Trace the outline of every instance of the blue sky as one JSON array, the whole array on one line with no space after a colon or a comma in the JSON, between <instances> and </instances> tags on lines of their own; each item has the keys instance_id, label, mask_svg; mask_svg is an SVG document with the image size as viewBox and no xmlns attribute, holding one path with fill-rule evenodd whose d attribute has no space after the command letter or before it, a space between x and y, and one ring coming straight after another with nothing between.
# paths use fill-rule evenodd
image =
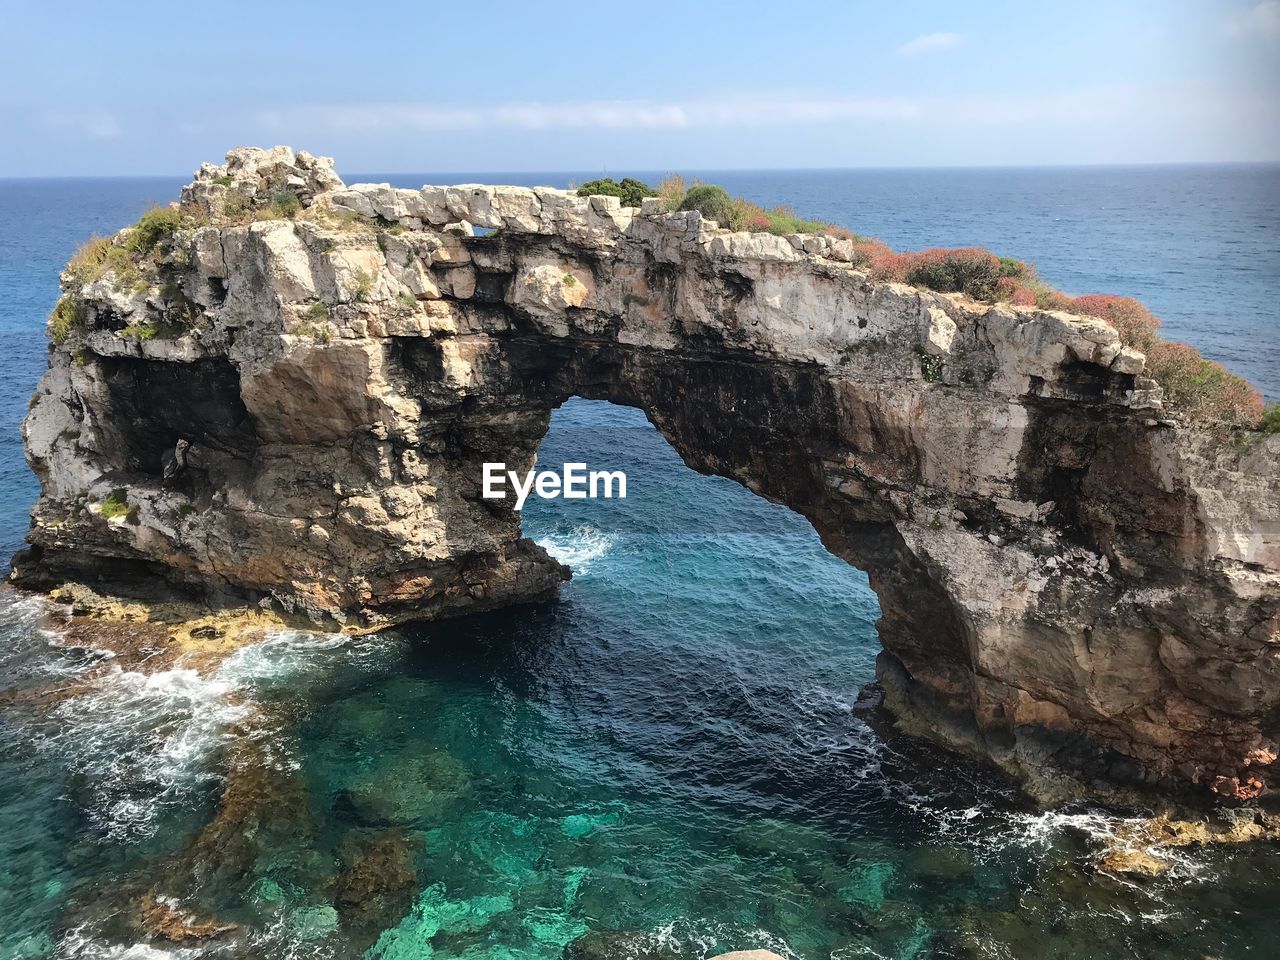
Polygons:
<instances>
[{"instance_id":1,"label":"blue sky","mask_svg":"<svg viewBox=\"0 0 1280 960\"><path fill-rule=\"evenodd\" d=\"M5 54L0 63L0 175L185 174L235 145L286 143L336 157L347 172L617 170L1178 162L1280 159L1280 0L1077 0L1073 2L856 2L506 3L328 3L22 2L4 0Z\"/></svg>"}]
</instances>

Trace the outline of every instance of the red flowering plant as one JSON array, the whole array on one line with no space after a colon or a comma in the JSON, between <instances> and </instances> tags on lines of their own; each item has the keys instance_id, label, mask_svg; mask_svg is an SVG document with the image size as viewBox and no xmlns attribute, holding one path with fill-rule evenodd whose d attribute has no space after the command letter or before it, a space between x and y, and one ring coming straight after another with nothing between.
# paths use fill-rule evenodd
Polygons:
<instances>
[{"instance_id":1,"label":"red flowering plant","mask_svg":"<svg viewBox=\"0 0 1280 960\"><path fill-rule=\"evenodd\" d=\"M1108 321L1119 332L1123 344L1145 351L1158 341L1157 331L1161 322L1143 304L1133 298L1110 295L1093 294L1070 299L1061 309L1079 315L1096 316Z\"/></svg>"},{"instance_id":2,"label":"red flowering plant","mask_svg":"<svg viewBox=\"0 0 1280 960\"><path fill-rule=\"evenodd\" d=\"M1017 306L1037 306L1037 293L1016 279L1008 276L999 278L996 285L996 300L1008 302Z\"/></svg>"},{"instance_id":3,"label":"red flowering plant","mask_svg":"<svg viewBox=\"0 0 1280 960\"><path fill-rule=\"evenodd\" d=\"M1158 334L1160 319L1134 298L1099 294L1071 297L1042 282L1031 265L1008 258L1000 258L981 248L933 249L901 255L877 240L855 243L855 265L875 279L903 281L942 292L960 292L981 301L998 302L1101 318L1115 328L1123 344L1143 352L1147 358L1147 374L1163 386L1167 405L1195 419L1221 422L1231 427L1256 428L1263 419L1264 406L1261 394L1247 382L1201 354L1188 344L1163 341Z\"/></svg>"},{"instance_id":4,"label":"red flowering plant","mask_svg":"<svg viewBox=\"0 0 1280 960\"><path fill-rule=\"evenodd\" d=\"M1167 403L1195 418L1220 421L1234 427L1254 428L1263 419L1264 407L1262 395L1244 379L1231 373L1219 363L1206 359L1192 345L1177 342L1155 341L1147 349L1147 373L1163 387Z\"/></svg>"},{"instance_id":5,"label":"red flowering plant","mask_svg":"<svg viewBox=\"0 0 1280 960\"><path fill-rule=\"evenodd\" d=\"M908 266L908 258L904 255L895 253L885 244L877 240L861 240L853 244L854 266L864 270L874 279L904 282Z\"/></svg>"},{"instance_id":6,"label":"red flowering plant","mask_svg":"<svg viewBox=\"0 0 1280 960\"><path fill-rule=\"evenodd\" d=\"M960 293L979 301L1050 310L1101 318L1115 328L1123 344L1146 354L1148 374L1164 388L1167 405L1195 418L1222 422L1232 427L1256 428L1263 420L1264 409L1260 392L1187 344L1162 341L1158 334L1160 320L1134 298L1100 294L1071 297L1042 282L1032 265L1012 258L1000 257L982 248L931 249L899 254L879 240L866 238L823 221L803 219L786 206L767 210L744 199L730 199L722 189L697 184L686 190L684 181L677 178L662 183L656 192L668 200L671 209L697 208L695 192L712 193L721 205L713 219L723 219L731 229L778 234L817 233L852 242L853 265L874 280L903 282L945 293ZM1269 412L1265 422L1268 429L1280 429L1280 413Z\"/></svg>"}]
</instances>

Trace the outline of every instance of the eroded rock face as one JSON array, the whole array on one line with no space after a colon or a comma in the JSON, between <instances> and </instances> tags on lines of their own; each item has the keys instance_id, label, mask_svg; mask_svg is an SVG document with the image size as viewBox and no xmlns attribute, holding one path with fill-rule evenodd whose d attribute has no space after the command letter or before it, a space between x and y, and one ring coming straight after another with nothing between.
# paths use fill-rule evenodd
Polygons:
<instances>
[{"instance_id":1,"label":"eroded rock face","mask_svg":"<svg viewBox=\"0 0 1280 960\"><path fill-rule=\"evenodd\" d=\"M204 166L182 198L192 217L154 252L141 284L112 275L63 275L81 321L55 349L25 425L26 454L44 487L12 578L31 587L104 576L117 590L185 592L255 602L364 630L548 596L568 572L521 534L512 502L480 499L483 461L528 469L554 407L573 394L641 407L693 468L730 477L810 518L830 551L867 570L882 605L880 676L887 704L905 727L994 759L1041 793L1125 783L1256 798L1272 778L1280 712L1280 436L1224 438L1165 417L1158 386L1143 376L1143 362L1104 321L975 301L873 281L850 266L848 244L831 238L733 234L699 217L544 188L343 186L327 160L279 149L233 151L225 166Z\"/></svg>"}]
</instances>

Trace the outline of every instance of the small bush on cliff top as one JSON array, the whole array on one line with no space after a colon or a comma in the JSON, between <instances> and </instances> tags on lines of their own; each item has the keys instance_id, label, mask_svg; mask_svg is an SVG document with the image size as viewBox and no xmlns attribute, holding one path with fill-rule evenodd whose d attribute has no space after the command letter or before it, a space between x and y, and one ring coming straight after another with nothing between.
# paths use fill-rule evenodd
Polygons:
<instances>
[{"instance_id":1,"label":"small bush on cliff top","mask_svg":"<svg viewBox=\"0 0 1280 960\"><path fill-rule=\"evenodd\" d=\"M1018 280L1034 279L1034 268L1022 261L1008 257L998 257L1001 276Z\"/></svg>"},{"instance_id":2,"label":"small bush on cliff top","mask_svg":"<svg viewBox=\"0 0 1280 960\"><path fill-rule=\"evenodd\" d=\"M130 249L140 255L147 255L162 243L167 242L181 226L184 214L176 207L152 207L142 215L129 237L127 242Z\"/></svg>"},{"instance_id":3,"label":"small bush on cliff top","mask_svg":"<svg viewBox=\"0 0 1280 960\"><path fill-rule=\"evenodd\" d=\"M1280 433L1280 403L1276 403L1267 408L1258 425L1258 429L1264 434L1269 435Z\"/></svg>"},{"instance_id":4,"label":"small bush on cliff top","mask_svg":"<svg viewBox=\"0 0 1280 960\"><path fill-rule=\"evenodd\" d=\"M789 207L778 205L768 211L749 201L739 199L734 202L727 225L730 229L772 233L776 235L825 233L834 234L837 229L821 221L804 219L799 216Z\"/></svg>"},{"instance_id":5,"label":"small bush on cliff top","mask_svg":"<svg viewBox=\"0 0 1280 960\"><path fill-rule=\"evenodd\" d=\"M1032 265L1010 257L999 257L981 248L935 249L900 254L882 243L818 221L805 221L785 207L767 211L747 200L731 198L720 186L697 184L687 189L678 176L659 183L658 194L667 200L669 209L695 209L729 229L784 234L816 232L852 240L852 264L877 280L904 282L946 293L962 293L979 301L1008 303L1102 318L1115 328L1123 344L1145 353L1148 374L1164 388L1167 405L1195 419L1217 421L1229 426L1280 431L1280 412L1264 411L1260 392L1187 344L1164 342L1158 335L1160 320L1134 298L1095 294L1071 298L1041 281Z\"/></svg>"},{"instance_id":6,"label":"small bush on cliff top","mask_svg":"<svg viewBox=\"0 0 1280 960\"><path fill-rule=\"evenodd\" d=\"M696 211L706 218L727 226L730 222L736 201L722 187L708 184L696 184L688 189L678 207L679 210Z\"/></svg>"},{"instance_id":7,"label":"small bush on cliff top","mask_svg":"<svg viewBox=\"0 0 1280 960\"><path fill-rule=\"evenodd\" d=\"M638 207L643 199L657 195L649 185L635 178L625 177L620 183L610 178L602 178L590 181L578 188L577 195L586 197L594 195L613 196L619 197L623 206Z\"/></svg>"},{"instance_id":8,"label":"small bush on cliff top","mask_svg":"<svg viewBox=\"0 0 1280 960\"><path fill-rule=\"evenodd\" d=\"M587 182L581 185L576 192L579 197L600 196L609 196L622 198L623 194L621 185L611 178L598 178Z\"/></svg>"},{"instance_id":9,"label":"small bush on cliff top","mask_svg":"<svg viewBox=\"0 0 1280 960\"><path fill-rule=\"evenodd\" d=\"M1132 298L1107 295L1089 295L1073 298L1066 298L1055 292L1046 297L1049 307L1080 315L1096 316L1108 321L1118 332L1124 344L1145 352L1158 342L1157 331L1161 323L1143 304Z\"/></svg>"},{"instance_id":10,"label":"small bush on cliff top","mask_svg":"<svg viewBox=\"0 0 1280 960\"><path fill-rule=\"evenodd\" d=\"M1230 373L1222 365L1204 358L1194 347L1184 343L1156 341L1147 348L1147 373L1164 388L1166 402L1194 418L1220 421L1232 426L1249 428L1262 425L1263 407L1261 394L1242 378Z\"/></svg>"},{"instance_id":11,"label":"small bush on cliff top","mask_svg":"<svg viewBox=\"0 0 1280 960\"><path fill-rule=\"evenodd\" d=\"M272 219L292 219L302 210L302 205L298 196L292 192L285 189L279 189L272 193L267 208L268 217Z\"/></svg>"},{"instance_id":12,"label":"small bush on cliff top","mask_svg":"<svg viewBox=\"0 0 1280 960\"><path fill-rule=\"evenodd\" d=\"M306 210L299 196L285 186L275 186L266 196L266 202L255 207L252 200L235 188L228 189L222 196L222 216L235 223L242 223L271 220L294 220ZM320 214L313 219L333 212L327 210L322 214L313 208L313 213Z\"/></svg>"},{"instance_id":13,"label":"small bush on cliff top","mask_svg":"<svg viewBox=\"0 0 1280 960\"><path fill-rule=\"evenodd\" d=\"M942 292L961 292L979 300L994 300L1002 274L1002 264L996 256L979 248L963 248L954 250L932 249L909 255L910 261L905 274L905 282Z\"/></svg>"},{"instance_id":14,"label":"small bush on cliff top","mask_svg":"<svg viewBox=\"0 0 1280 960\"><path fill-rule=\"evenodd\" d=\"M676 175L666 177L656 186L656 195L663 200L665 211L670 212L678 210L688 188L683 177Z\"/></svg>"},{"instance_id":15,"label":"small bush on cliff top","mask_svg":"<svg viewBox=\"0 0 1280 960\"><path fill-rule=\"evenodd\" d=\"M48 323L49 336L55 344L60 344L65 341L72 329L83 323L85 313L83 304L75 297L71 295L65 295L59 300L51 314Z\"/></svg>"},{"instance_id":16,"label":"small bush on cliff top","mask_svg":"<svg viewBox=\"0 0 1280 960\"><path fill-rule=\"evenodd\" d=\"M112 245L110 238L94 234L74 252L67 265L67 270L81 284L89 283L102 272Z\"/></svg>"},{"instance_id":17,"label":"small bush on cliff top","mask_svg":"<svg viewBox=\"0 0 1280 960\"><path fill-rule=\"evenodd\" d=\"M820 220L812 220L801 217L791 208L781 205L766 209L746 199L732 197L719 185L695 183L688 187L682 177L672 176L659 183L655 194L664 200L667 211L696 210L708 219L716 221L720 226L737 231L764 232L776 235L801 234L822 234L836 238L863 241L861 237L845 229Z\"/></svg>"},{"instance_id":18,"label":"small bush on cliff top","mask_svg":"<svg viewBox=\"0 0 1280 960\"><path fill-rule=\"evenodd\" d=\"M250 209L250 204L248 198L238 190L229 189L223 198L223 215L230 220L238 220L246 215Z\"/></svg>"},{"instance_id":19,"label":"small bush on cliff top","mask_svg":"<svg viewBox=\"0 0 1280 960\"><path fill-rule=\"evenodd\" d=\"M110 273L113 279L113 286L118 290L125 290L136 287L143 278L138 258L131 248L117 244L111 238L94 236L79 247L68 262L67 272L78 285L87 285Z\"/></svg>"}]
</instances>

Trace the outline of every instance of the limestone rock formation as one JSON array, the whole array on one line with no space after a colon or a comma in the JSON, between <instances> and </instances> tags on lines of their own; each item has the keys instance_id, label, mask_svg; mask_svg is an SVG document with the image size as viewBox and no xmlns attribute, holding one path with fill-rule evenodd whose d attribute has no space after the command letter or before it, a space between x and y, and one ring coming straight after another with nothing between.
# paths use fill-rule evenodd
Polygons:
<instances>
[{"instance_id":1,"label":"limestone rock formation","mask_svg":"<svg viewBox=\"0 0 1280 960\"><path fill-rule=\"evenodd\" d=\"M1041 793L1127 784L1250 799L1266 791L1280 732L1280 436L1221 435L1168 417L1143 362L1106 322L871 281L851 265L847 241L729 232L691 212L664 213L655 199L638 209L543 187L342 185L328 160L281 148L237 151L197 174L166 232L126 231L64 274L63 324L25 425L26 452L43 488L13 580L39 589L77 578L152 597L163 591L258 604L361 630L547 597L568 572L522 535L512 502L480 499L483 461L528 469L553 409L573 394L641 407L692 468L730 477L808 517L830 550L867 571L881 602L879 679L900 725L993 759Z\"/></svg>"}]
</instances>

